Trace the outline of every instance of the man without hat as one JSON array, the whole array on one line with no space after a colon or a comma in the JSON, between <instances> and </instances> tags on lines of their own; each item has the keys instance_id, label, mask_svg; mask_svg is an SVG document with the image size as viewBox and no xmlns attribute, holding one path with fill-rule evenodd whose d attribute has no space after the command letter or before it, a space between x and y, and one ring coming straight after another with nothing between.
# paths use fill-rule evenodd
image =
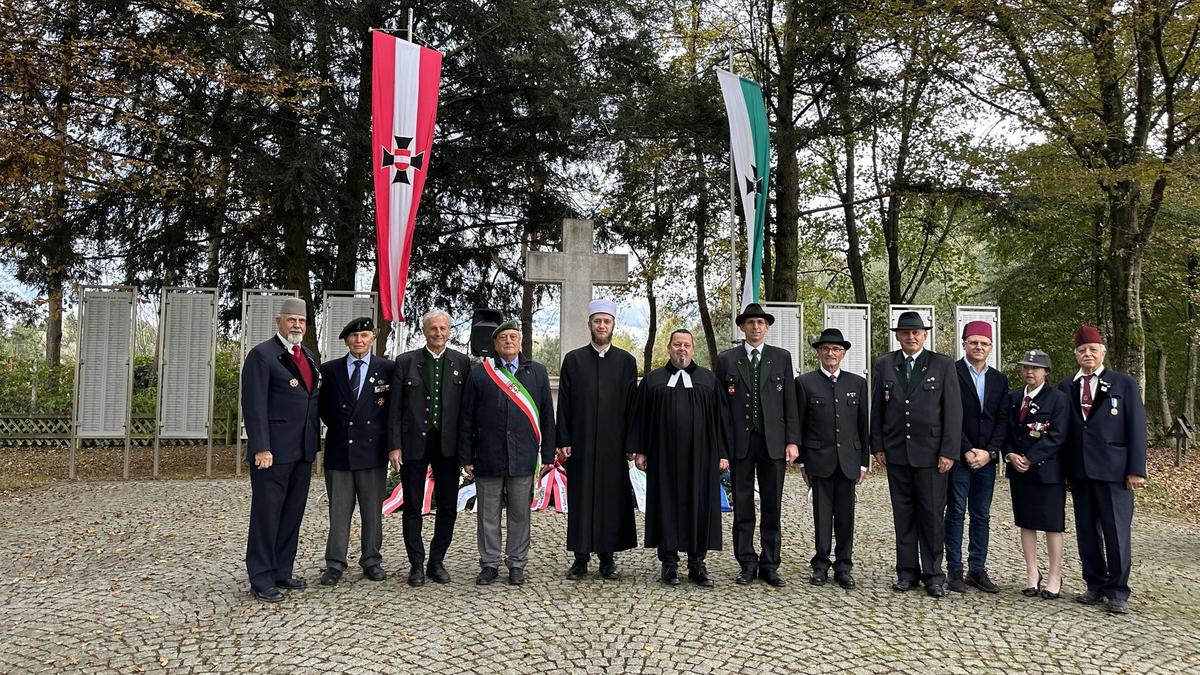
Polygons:
<instances>
[{"instance_id":1,"label":"man without hat","mask_svg":"<svg viewBox=\"0 0 1200 675\"><path fill-rule=\"evenodd\" d=\"M392 361L370 354L375 338L375 328L371 317L359 317L350 321L339 334L349 351L346 355L326 361L320 368L324 383L319 396L319 413L326 426L324 465L330 524L325 553L326 566L320 579L321 585L334 585L340 580L347 567L347 551L352 515L357 501L361 522L361 549L359 564L366 579L381 582L387 578L381 564L382 523L381 504L385 496L388 442L388 415L393 367Z\"/></svg>"},{"instance_id":2,"label":"man without hat","mask_svg":"<svg viewBox=\"0 0 1200 675\"><path fill-rule=\"evenodd\" d=\"M319 386L318 371L313 354L301 345L306 329L307 307L302 299L291 297L284 300L276 317L277 335L251 349L241 370L241 401L248 445L252 497L246 563L252 594L262 602L280 602L284 597L280 589L299 590L306 588L306 580L293 575L299 532L308 496L312 466L319 444L318 394Z\"/></svg>"},{"instance_id":3,"label":"man without hat","mask_svg":"<svg viewBox=\"0 0 1200 675\"><path fill-rule=\"evenodd\" d=\"M598 554L600 576L614 580L618 575L613 552L627 550L637 545L632 495L625 450L632 400L637 383L637 365L634 356L611 344L617 310L615 303L607 300L594 300L589 305L588 329L592 338L589 344L566 353L560 372L556 432L559 458L563 461L569 479L568 502L567 549L574 553L574 561L567 574L568 580L580 580L586 575L591 551Z\"/></svg>"},{"instance_id":4,"label":"man without hat","mask_svg":"<svg viewBox=\"0 0 1200 675\"><path fill-rule=\"evenodd\" d=\"M496 580L501 561L509 568L509 584L523 585L530 544L530 504L534 471L539 453L543 465L552 464L555 451L555 421L548 373L543 365L520 355L521 333L517 322L510 320L500 324L492 333L494 355L472 366L463 397L457 448L459 462L477 484L477 529L481 571L475 580L478 585L489 585ZM502 558L500 513L502 502L507 504L507 544Z\"/></svg>"},{"instance_id":5,"label":"man without hat","mask_svg":"<svg viewBox=\"0 0 1200 675\"><path fill-rule=\"evenodd\" d=\"M775 318L756 303L749 303L735 321L745 336L744 344L721 353L716 361L714 370L721 389L720 401L727 421L724 440L729 453L733 499L733 547L741 569L734 580L739 584L750 584L757 575L772 586L784 586L785 582L778 573L781 555L781 503L786 464L796 460L801 429L797 418L794 381L795 373L789 351L765 344L765 338ZM755 517L755 475L760 497L761 519L759 526L760 552L756 552L753 540Z\"/></svg>"},{"instance_id":6,"label":"man without hat","mask_svg":"<svg viewBox=\"0 0 1200 675\"><path fill-rule=\"evenodd\" d=\"M996 477L1007 430L1008 377L987 363L994 346L992 325L984 321L970 321L964 327L962 337L965 356L956 363L963 419L959 458L950 471L945 523L945 542L948 573L947 588L952 591L965 593L967 584L994 594L1000 590L989 578L986 568L990 530L990 512ZM962 554L964 515L969 512L970 519L968 556L965 581Z\"/></svg>"},{"instance_id":7,"label":"man without hat","mask_svg":"<svg viewBox=\"0 0 1200 675\"><path fill-rule=\"evenodd\" d=\"M1146 471L1146 416L1140 390L1132 376L1105 367L1106 348L1099 329L1083 324L1074 334L1075 356L1080 368L1076 374L1063 380L1059 387L1072 402L1068 437L1064 451L1074 510L1078 548L1083 577L1088 589L1076 599L1083 604L1096 604L1107 599L1109 612L1127 614L1127 602L1131 592L1128 583L1131 566L1131 530L1134 502L1132 490L1144 486Z\"/></svg>"},{"instance_id":8,"label":"man without hat","mask_svg":"<svg viewBox=\"0 0 1200 675\"><path fill-rule=\"evenodd\" d=\"M835 580L843 589L854 589L855 582L851 573L855 507L855 487L866 479L869 467L869 421L867 383L864 377L839 369L851 345L837 328L827 328L809 343L818 355L819 367L795 378L796 404L802 436L798 460L805 482L812 488L812 497L816 551L811 563L810 583L818 586L826 584L829 568L833 567ZM830 557L834 535L837 541L833 561Z\"/></svg>"},{"instance_id":9,"label":"man without hat","mask_svg":"<svg viewBox=\"0 0 1200 675\"><path fill-rule=\"evenodd\" d=\"M902 312L893 330L902 348L877 359L874 366L871 419L871 445L876 461L886 465L896 538L896 580L892 590L902 592L914 589L922 581L930 597L943 597L945 592L945 577L942 566L944 543L944 521L948 473L959 456L962 430L962 405L953 361L948 357L924 348L929 328L916 311Z\"/></svg>"},{"instance_id":10,"label":"man without hat","mask_svg":"<svg viewBox=\"0 0 1200 675\"><path fill-rule=\"evenodd\" d=\"M451 332L451 316L443 310L433 309L421 319L421 329L425 339L425 346L401 354L397 359L393 380L389 431L391 442L388 457L392 467L400 472L404 499L402 509L403 536L410 567L407 584L414 587L423 586L427 577L438 583L449 583L450 577L444 566L444 558L452 540L456 521L460 470L457 459L458 423L464 389L471 365L469 357L448 346ZM434 529L427 562L422 535L422 515L428 473L432 467L433 500L436 510Z\"/></svg>"}]
</instances>

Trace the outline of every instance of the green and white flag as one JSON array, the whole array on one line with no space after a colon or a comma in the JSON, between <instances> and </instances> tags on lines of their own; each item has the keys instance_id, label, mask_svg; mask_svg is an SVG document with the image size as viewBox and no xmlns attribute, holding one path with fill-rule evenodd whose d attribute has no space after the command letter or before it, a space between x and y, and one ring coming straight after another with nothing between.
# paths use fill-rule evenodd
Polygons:
<instances>
[{"instance_id":1,"label":"green and white flag","mask_svg":"<svg viewBox=\"0 0 1200 675\"><path fill-rule=\"evenodd\" d=\"M746 224L747 252L746 270L740 307L759 300L759 289L762 272L763 242L770 159L768 122L761 88L759 84L718 68L717 73L729 119L732 155L736 176L737 191L741 200Z\"/></svg>"}]
</instances>

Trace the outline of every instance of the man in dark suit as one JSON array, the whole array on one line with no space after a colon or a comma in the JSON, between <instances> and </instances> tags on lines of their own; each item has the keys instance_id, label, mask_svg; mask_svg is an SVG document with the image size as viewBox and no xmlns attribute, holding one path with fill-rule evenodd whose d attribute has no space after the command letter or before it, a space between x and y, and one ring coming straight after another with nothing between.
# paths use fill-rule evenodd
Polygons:
<instances>
[{"instance_id":1,"label":"man in dark suit","mask_svg":"<svg viewBox=\"0 0 1200 675\"><path fill-rule=\"evenodd\" d=\"M481 571L476 580L477 585L489 585L495 581L500 563L504 562L509 570L509 584L523 585L530 541L530 505L533 477L539 453L543 466L552 464L555 452L555 418L548 374L543 364L520 357L521 334L517 322L509 320L500 324L492 333L495 356L472 366L463 396L457 451L459 462L476 483L478 512L477 521ZM504 559L501 555L501 504L507 501L507 543Z\"/></svg>"},{"instance_id":2,"label":"man in dark suit","mask_svg":"<svg viewBox=\"0 0 1200 675\"><path fill-rule=\"evenodd\" d=\"M451 317L443 310L433 310L423 317L421 326L426 342L425 346L402 354L397 358L392 390L390 429L390 463L400 471L403 490L403 532L410 568L407 584L414 587L424 585L427 574L435 583L448 583L450 578L444 566L444 558L452 540L457 514L457 502L460 474L456 451L459 413L464 387L471 365L468 356L447 346L450 335ZM436 515L427 568L422 537L422 514L428 471L432 467L434 500Z\"/></svg>"},{"instance_id":3,"label":"man in dark suit","mask_svg":"<svg viewBox=\"0 0 1200 675\"><path fill-rule=\"evenodd\" d=\"M325 552L326 567L320 579L321 585L334 585L340 580L347 567L347 551L352 515L357 500L361 522L361 553L359 563L366 579L382 582L387 577L381 565L382 521L381 509L386 483L388 437L387 418L393 367L392 361L370 354L375 337L373 321L370 317L360 317L348 322L339 335L348 348L348 355L324 362L320 368L324 384L319 395L319 414L326 427L324 464L330 523Z\"/></svg>"},{"instance_id":4,"label":"man in dark suit","mask_svg":"<svg viewBox=\"0 0 1200 675\"><path fill-rule=\"evenodd\" d=\"M840 369L840 365L851 345L837 328L827 328L809 344L818 352L819 367L796 378L796 403L802 436L798 461L805 481L812 489L816 552L811 561L811 584L820 586L826 583L829 568L833 566L835 581L848 591L856 586L851 571L855 505L855 487L866 479L869 467L869 421L867 383L863 377ZM834 561L829 560L835 532L837 544Z\"/></svg>"},{"instance_id":5,"label":"man in dark suit","mask_svg":"<svg viewBox=\"0 0 1200 675\"><path fill-rule=\"evenodd\" d=\"M241 373L241 402L248 441L248 456L252 494L246 564L252 594L262 602L278 602L284 600L280 589L299 590L306 588L306 580L293 575L299 532L308 496L312 464L318 448L319 430L317 402L319 386L318 370L313 355L300 345L306 329L306 303L298 298L286 298L276 318L278 334L253 348L248 354Z\"/></svg>"},{"instance_id":6,"label":"man in dark suit","mask_svg":"<svg viewBox=\"0 0 1200 675\"><path fill-rule=\"evenodd\" d=\"M915 588L922 580L930 597L941 597L945 594L942 561L944 546L944 519L948 473L959 456L962 430L962 409L957 376L952 359L924 348L929 328L916 311L902 312L893 330L901 346L900 350L886 354L874 363L871 420L871 445L876 461L886 465L896 538L897 580L892 586L895 591L902 592Z\"/></svg>"},{"instance_id":7,"label":"man in dark suit","mask_svg":"<svg viewBox=\"0 0 1200 675\"><path fill-rule=\"evenodd\" d=\"M721 353L716 360L714 371L723 393L720 397L725 425L725 443L731 456L730 467L734 501L733 546L741 568L734 581L739 584L749 584L757 575L776 588L786 583L778 574L781 554L781 500L786 464L796 460L801 431L797 418L794 382L795 373L789 352L765 343L765 337L775 318L755 303L750 303L735 321L745 336L744 344ZM755 514L755 477L756 473L761 504L760 541L761 553L756 553L753 541Z\"/></svg>"},{"instance_id":8,"label":"man in dark suit","mask_svg":"<svg viewBox=\"0 0 1200 675\"><path fill-rule=\"evenodd\" d=\"M1107 598L1109 612L1125 615L1130 594L1128 583L1131 566L1131 527L1134 502L1132 490L1144 486L1146 471L1146 415L1140 391L1135 380L1128 375L1105 367L1106 348L1098 329L1084 324L1075 333L1075 355L1080 368L1076 374L1063 380L1059 387L1071 400L1069 432L1064 451L1068 478L1071 488L1081 569L1088 589L1076 599L1083 604L1096 604Z\"/></svg>"},{"instance_id":9,"label":"man in dark suit","mask_svg":"<svg viewBox=\"0 0 1200 675\"><path fill-rule=\"evenodd\" d=\"M990 579L986 571L990 526L990 512L1000 454L1003 450L1007 424L1008 378L1004 374L988 366L987 360L993 348L992 325L983 321L973 321L966 324L962 337L965 357L956 363L963 419L959 459L950 471L947 505L945 515L945 542L948 573L947 587L952 591L964 593L968 584L990 594L1000 590ZM967 574L964 582L962 552L964 514L970 512L969 544Z\"/></svg>"}]
</instances>

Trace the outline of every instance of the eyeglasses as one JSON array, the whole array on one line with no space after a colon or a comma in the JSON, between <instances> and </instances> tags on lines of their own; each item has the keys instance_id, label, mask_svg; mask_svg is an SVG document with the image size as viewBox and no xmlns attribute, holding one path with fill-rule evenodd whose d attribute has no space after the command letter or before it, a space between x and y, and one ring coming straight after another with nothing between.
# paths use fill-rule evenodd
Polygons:
<instances>
[{"instance_id":1,"label":"eyeglasses","mask_svg":"<svg viewBox=\"0 0 1200 675\"><path fill-rule=\"evenodd\" d=\"M989 347L993 344L991 342L979 341L967 341L966 344L972 347Z\"/></svg>"},{"instance_id":2,"label":"eyeglasses","mask_svg":"<svg viewBox=\"0 0 1200 675\"><path fill-rule=\"evenodd\" d=\"M837 353L845 351L845 349L838 345L823 345L818 347L818 351L831 352Z\"/></svg>"}]
</instances>

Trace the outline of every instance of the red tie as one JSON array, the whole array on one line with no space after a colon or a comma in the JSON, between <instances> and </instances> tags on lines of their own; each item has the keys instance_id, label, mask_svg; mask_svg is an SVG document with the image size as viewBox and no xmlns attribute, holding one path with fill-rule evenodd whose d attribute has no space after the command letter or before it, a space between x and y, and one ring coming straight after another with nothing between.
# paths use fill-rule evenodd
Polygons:
<instances>
[{"instance_id":1,"label":"red tie","mask_svg":"<svg viewBox=\"0 0 1200 675\"><path fill-rule=\"evenodd\" d=\"M1023 423L1026 416L1030 408L1030 405L1032 400L1030 396L1026 395L1024 399L1023 405L1019 413L1019 422Z\"/></svg>"},{"instance_id":2,"label":"red tie","mask_svg":"<svg viewBox=\"0 0 1200 675\"><path fill-rule=\"evenodd\" d=\"M1090 384L1090 381L1093 375L1084 375L1082 379L1081 400L1081 412L1085 421L1089 416L1093 401Z\"/></svg>"},{"instance_id":3,"label":"red tie","mask_svg":"<svg viewBox=\"0 0 1200 675\"><path fill-rule=\"evenodd\" d=\"M306 389L311 392L313 387L313 377L311 369L307 359L303 353L300 345L293 345L292 350L292 358L300 372L305 385Z\"/></svg>"}]
</instances>

